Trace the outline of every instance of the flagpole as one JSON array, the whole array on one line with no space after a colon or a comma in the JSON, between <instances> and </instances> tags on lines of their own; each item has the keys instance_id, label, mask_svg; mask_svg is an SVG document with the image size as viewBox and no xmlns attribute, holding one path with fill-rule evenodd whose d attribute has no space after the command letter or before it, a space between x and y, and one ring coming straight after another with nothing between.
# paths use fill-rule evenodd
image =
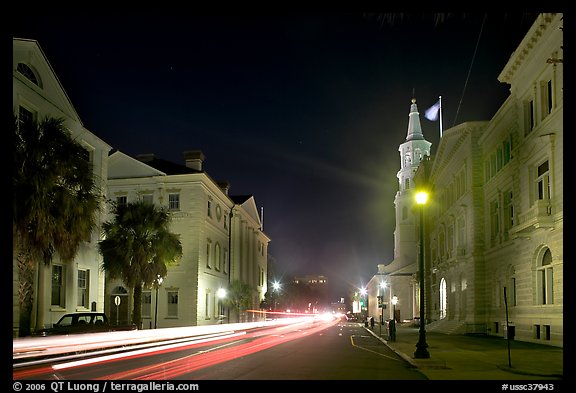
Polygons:
<instances>
[{"instance_id":1,"label":"flagpole","mask_svg":"<svg viewBox=\"0 0 576 393\"><path fill-rule=\"evenodd\" d=\"M441 96L439 96L439 117L440 135L440 139L442 136L442 105Z\"/></svg>"}]
</instances>

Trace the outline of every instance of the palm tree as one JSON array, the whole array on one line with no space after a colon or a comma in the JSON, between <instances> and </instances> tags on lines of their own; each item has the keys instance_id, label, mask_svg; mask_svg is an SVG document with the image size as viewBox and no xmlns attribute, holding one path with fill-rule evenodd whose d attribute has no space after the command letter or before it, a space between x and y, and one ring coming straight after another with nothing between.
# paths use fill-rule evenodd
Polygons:
<instances>
[{"instance_id":1,"label":"palm tree","mask_svg":"<svg viewBox=\"0 0 576 393\"><path fill-rule=\"evenodd\" d=\"M149 288L160 278L165 278L167 274L167 266L178 261L182 255L182 246L178 235L170 232L168 228L171 217L165 208L157 207L152 203L138 201L136 202L113 206L115 220L103 223L104 240L99 241L99 250L103 257L103 269L111 279L121 279L133 292L133 308L132 321L137 327L141 326L141 300L143 287Z\"/></svg>"},{"instance_id":2,"label":"palm tree","mask_svg":"<svg viewBox=\"0 0 576 393\"><path fill-rule=\"evenodd\" d=\"M223 303L226 306L231 308L235 311L237 318L237 322L240 322L240 315L242 310L246 310L252 306L252 297L254 290L251 286L239 280L234 280L230 282L226 297L224 298Z\"/></svg>"},{"instance_id":3,"label":"palm tree","mask_svg":"<svg viewBox=\"0 0 576 393\"><path fill-rule=\"evenodd\" d=\"M56 254L63 263L72 262L81 244L88 239L96 225L96 214L100 207L101 199L97 192L91 164L88 159L88 152L82 145L73 139L64 124L64 119L47 117L39 122L32 121L22 122L14 114L13 185L13 254L18 269L19 321L19 336L28 336L31 332L31 320L34 297L34 278L40 262L49 265Z\"/></svg>"}]
</instances>

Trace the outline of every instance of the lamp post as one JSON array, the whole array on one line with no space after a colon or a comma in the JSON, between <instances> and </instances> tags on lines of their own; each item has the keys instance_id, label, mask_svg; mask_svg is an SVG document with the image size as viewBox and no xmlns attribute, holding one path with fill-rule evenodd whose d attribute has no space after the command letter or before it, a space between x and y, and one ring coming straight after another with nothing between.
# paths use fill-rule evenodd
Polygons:
<instances>
[{"instance_id":1,"label":"lamp post","mask_svg":"<svg viewBox=\"0 0 576 393\"><path fill-rule=\"evenodd\" d=\"M425 319L425 315L424 274L424 206L426 203L428 195L426 192L418 192L416 195L416 201L420 209L420 233L419 238L420 242L419 269L420 302L420 314L419 335L419 339L416 345L416 350L413 357L422 359L431 357L427 349L428 345L426 342Z\"/></svg>"},{"instance_id":2,"label":"lamp post","mask_svg":"<svg viewBox=\"0 0 576 393\"><path fill-rule=\"evenodd\" d=\"M381 337L381 332L382 326L384 322L384 295L387 284L384 280L380 284L380 289L382 289L382 293L379 297L380 318L380 335Z\"/></svg>"},{"instance_id":3,"label":"lamp post","mask_svg":"<svg viewBox=\"0 0 576 393\"><path fill-rule=\"evenodd\" d=\"M155 281L156 296L155 307L154 327L155 330L157 327L158 304L158 293L159 287L162 283L163 282L163 278L159 275L157 275L157 279Z\"/></svg>"},{"instance_id":4,"label":"lamp post","mask_svg":"<svg viewBox=\"0 0 576 393\"><path fill-rule=\"evenodd\" d=\"M217 291L218 302L219 304L218 310L219 312L219 323L223 323L224 315L223 311L222 298L223 300L226 296L226 290L223 288L219 288Z\"/></svg>"},{"instance_id":5,"label":"lamp post","mask_svg":"<svg viewBox=\"0 0 576 393\"><path fill-rule=\"evenodd\" d=\"M280 283L276 281L273 283L274 301L274 306L273 311L276 311L277 303L277 298L280 287Z\"/></svg>"},{"instance_id":6,"label":"lamp post","mask_svg":"<svg viewBox=\"0 0 576 393\"><path fill-rule=\"evenodd\" d=\"M396 323L396 312L395 314L396 307L397 302L398 304L398 299L396 295L395 294L392 298L393 312L393 319Z\"/></svg>"}]
</instances>

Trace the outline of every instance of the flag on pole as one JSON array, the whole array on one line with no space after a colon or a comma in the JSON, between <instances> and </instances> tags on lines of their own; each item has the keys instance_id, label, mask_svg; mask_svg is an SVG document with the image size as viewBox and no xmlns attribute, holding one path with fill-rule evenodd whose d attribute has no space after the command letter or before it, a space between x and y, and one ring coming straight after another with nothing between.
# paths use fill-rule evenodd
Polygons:
<instances>
[{"instance_id":1,"label":"flag on pole","mask_svg":"<svg viewBox=\"0 0 576 393\"><path fill-rule=\"evenodd\" d=\"M441 96L439 96L439 100L433 105L425 111L425 116L428 120L432 121L435 121L439 119L440 137L442 137L442 101Z\"/></svg>"},{"instance_id":2,"label":"flag on pole","mask_svg":"<svg viewBox=\"0 0 576 393\"><path fill-rule=\"evenodd\" d=\"M439 116L440 106L440 100L435 103L435 104L425 111L425 116L428 120L433 121L434 121L438 120Z\"/></svg>"}]
</instances>

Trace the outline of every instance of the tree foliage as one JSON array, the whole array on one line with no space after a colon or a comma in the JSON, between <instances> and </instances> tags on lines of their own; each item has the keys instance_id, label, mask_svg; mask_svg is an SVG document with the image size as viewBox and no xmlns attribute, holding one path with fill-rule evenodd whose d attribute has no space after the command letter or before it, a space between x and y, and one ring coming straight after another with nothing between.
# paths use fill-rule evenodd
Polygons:
<instances>
[{"instance_id":1,"label":"tree foliage","mask_svg":"<svg viewBox=\"0 0 576 393\"><path fill-rule=\"evenodd\" d=\"M28 336L31 331L31 315L34 299L34 280L36 270L41 262L49 266L56 254L65 263L73 260L81 244L89 238L96 225L96 218L102 201L95 182L87 150L78 142L73 139L62 118L47 117L40 121L20 121L14 114L13 183L13 253L17 265L19 278L19 336Z\"/></svg>"},{"instance_id":2,"label":"tree foliage","mask_svg":"<svg viewBox=\"0 0 576 393\"><path fill-rule=\"evenodd\" d=\"M103 230L104 239L99 242L99 250L103 257L103 269L111 279L121 279L133 292L134 303L132 322L138 326L141 326L141 297L143 288L149 288L160 278L165 278L167 274L167 266L177 262L182 256L182 246L178 235L170 232L169 227L171 216L165 209L143 201L139 201L120 205L113 205L113 211L116 219L103 223Z\"/></svg>"}]
</instances>

